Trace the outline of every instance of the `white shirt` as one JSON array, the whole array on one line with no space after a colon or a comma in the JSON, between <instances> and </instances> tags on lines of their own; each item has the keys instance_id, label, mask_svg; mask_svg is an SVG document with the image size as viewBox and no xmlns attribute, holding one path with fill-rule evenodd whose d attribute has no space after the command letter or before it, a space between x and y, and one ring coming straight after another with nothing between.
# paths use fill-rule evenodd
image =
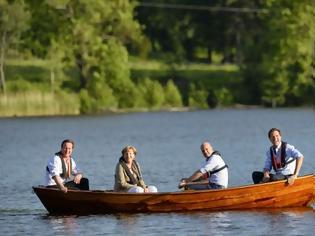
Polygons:
<instances>
[{"instance_id":1,"label":"white shirt","mask_svg":"<svg viewBox=\"0 0 315 236\"><path fill-rule=\"evenodd\" d=\"M62 174L63 170L62 169L62 164L61 159L59 156L55 155L54 157L49 160L47 166L49 170L49 172L48 172L46 167L45 184L47 186L52 185L56 185L56 183L53 178L54 176ZM71 173L75 175L81 172L78 171L75 161L71 158L71 163L72 169ZM70 178L65 178L59 177L62 179L63 183L67 182L71 180ZM68 171L67 166L66 164L66 170Z\"/></svg>"},{"instance_id":2,"label":"white shirt","mask_svg":"<svg viewBox=\"0 0 315 236\"><path fill-rule=\"evenodd\" d=\"M200 169L201 174L205 174L210 171L213 171L222 167L226 164L225 163L221 157L221 156L215 154L211 156ZM210 183L214 183L225 187L226 189L228 185L228 168L227 168L222 169L222 170L210 175L209 180Z\"/></svg>"},{"instance_id":3,"label":"white shirt","mask_svg":"<svg viewBox=\"0 0 315 236\"><path fill-rule=\"evenodd\" d=\"M292 159L296 159L295 160L303 156L293 145L288 144L287 143L285 152L286 152L285 162L287 162ZM296 165L296 161L293 161L285 166L284 168L279 168L276 173L279 174L287 175L294 174L295 169ZM269 172L273 169L272 164L270 152L270 149L268 149L267 153L266 151L266 156L264 169L268 170ZM278 145L280 146L276 148L276 159L277 161L281 161L281 145Z\"/></svg>"}]
</instances>

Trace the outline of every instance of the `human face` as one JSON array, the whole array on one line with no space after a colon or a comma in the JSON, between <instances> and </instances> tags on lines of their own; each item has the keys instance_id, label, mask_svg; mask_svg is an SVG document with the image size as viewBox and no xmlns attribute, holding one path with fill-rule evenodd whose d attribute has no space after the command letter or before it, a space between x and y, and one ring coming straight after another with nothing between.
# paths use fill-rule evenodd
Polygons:
<instances>
[{"instance_id":1,"label":"human face","mask_svg":"<svg viewBox=\"0 0 315 236\"><path fill-rule=\"evenodd\" d=\"M127 152L124 153L124 158L126 162L127 163L131 164L135 158L135 154L133 150L132 149L128 149Z\"/></svg>"},{"instance_id":2,"label":"human face","mask_svg":"<svg viewBox=\"0 0 315 236\"><path fill-rule=\"evenodd\" d=\"M272 143L274 147L278 147L281 143L281 136L279 132L277 131L273 131L270 135L270 137L269 138L271 143Z\"/></svg>"},{"instance_id":3,"label":"human face","mask_svg":"<svg viewBox=\"0 0 315 236\"><path fill-rule=\"evenodd\" d=\"M201 151L206 159L208 157L212 154L213 150L210 144L209 143L205 143L201 145Z\"/></svg>"},{"instance_id":4,"label":"human face","mask_svg":"<svg viewBox=\"0 0 315 236\"><path fill-rule=\"evenodd\" d=\"M64 143L62 147L61 152L64 158L66 158L70 157L73 151L73 147L72 143L68 142L66 143Z\"/></svg>"}]
</instances>

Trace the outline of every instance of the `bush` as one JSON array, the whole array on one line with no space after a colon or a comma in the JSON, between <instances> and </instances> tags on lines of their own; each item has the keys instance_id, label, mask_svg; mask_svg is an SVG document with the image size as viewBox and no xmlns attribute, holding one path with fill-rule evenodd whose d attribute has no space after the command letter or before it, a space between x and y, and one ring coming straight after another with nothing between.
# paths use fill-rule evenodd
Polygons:
<instances>
[{"instance_id":1,"label":"bush","mask_svg":"<svg viewBox=\"0 0 315 236\"><path fill-rule=\"evenodd\" d=\"M152 108L161 108L164 102L165 98L163 87L161 85L158 81L153 81L147 78L143 80L143 82L139 84L139 92L142 94L145 107Z\"/></svg>"},{"instance_id":2,"label":"bush","mask_svg":"<svg viewBox=\"0 0 315 236\"><path fill-rule=\"evenodd\" d=\"M176 86L172 80L168 80L168 81L165 88L165 99L164 103L166 106L173 107L182 107L183 105L181 95L178 88Z\"/></svg>"},{"instance_id":3,"label":"bush","mask_svg":"<svg viewBox=\"0 0 315 236\"><path fill-rule=\"evenodd\" d=\"M200 108L204 109L208 108L207 100L208 94L208 92L202 89L197 90L195 85L193 84L190 85L188 101L190 107Z\"/></svg>"},{"instance_id":4,"label":"bush","mask_svg":"<svg viewBox=\"0 0 315 236\"><path fill-rule=\"evenodd\" d=\"M214 92L216 96L218 104L218 105L223 106L227 106L232 105L234 101L233 97L231 93L228 89L224 87L225 88L222 88Z\"/></svg>"},{"instance_id":5,"label":"bush","mask_svg":"<svg viewBox=\"0 0 315 236\"><path fill-rule=\"evenodd\" d=\"M107 85L101 74L97 73L94 73L92 81L91 79L88 84L86 89L81 90L80 95L80 112L84 114L92 112L93 113L101 112L107 110L111 108L116 108L117 106L117 101L113 94L113 90Z\"/></svg>"}]
</instances>

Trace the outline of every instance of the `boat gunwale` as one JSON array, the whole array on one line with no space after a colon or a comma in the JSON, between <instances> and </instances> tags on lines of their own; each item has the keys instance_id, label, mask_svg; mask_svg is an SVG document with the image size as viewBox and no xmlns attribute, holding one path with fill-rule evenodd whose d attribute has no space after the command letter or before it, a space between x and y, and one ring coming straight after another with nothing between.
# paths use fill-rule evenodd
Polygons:
<instances>
[{"instance_id":1,"label":"boat gunwale","mask_svg":"<svg viewBox=\"0 0 315 236\"><path fill-rule=\"evenodd\" d=\"M85 193L98 194L119 195L127 195L138 196L136 195L143 196L143 195L150 196L150 195L155 196L178 195L185 195L204 194L217 192L221 192L237 190L254 188L260 187L285 183L288 181L286 180L282 180L278 181L270 182L258 184L250 184L238 186L229 187L224 189L220 189L198 190L187 190L183 191L167 192L145 193L138 193L122 192L118 192L111 190L77 190L69 189L68 192L73 193ZM43 185L40 185L36 186L32 186L33 190L34 191L38 190L36 189L51 191L61 191L57 188L47 188L47 187ZM312 172L311 174L304 175L297 178L297 180L304 179L312 177L315 178L315 176Z\"/></svg>"}]
</instances>

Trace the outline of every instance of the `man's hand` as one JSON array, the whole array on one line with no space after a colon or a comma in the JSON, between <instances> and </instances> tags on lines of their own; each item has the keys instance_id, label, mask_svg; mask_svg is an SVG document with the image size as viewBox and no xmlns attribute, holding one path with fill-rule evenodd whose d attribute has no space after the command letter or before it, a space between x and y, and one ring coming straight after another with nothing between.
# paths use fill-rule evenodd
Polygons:
<instances>
[{"instance_id":1,"label":"man's hand","mask_svg":"<svg viewBox=\"0 0 315 236\"><path fill-rule=\"evenodd\" d=\"M269 176L264 176L261 182L261 183L265 183L269 182L270 178Z\"/></svg>"},{"instance_id":2,"label":"man's hand","mask_svg":"<svg viewBox=\"0 0 315 236\"><path fill-rule=\"evenodd\" d=\"M80 184L81 178L82 178L82 174L77 174L74 178L74 180L73 180L76 184Z\"/></svg>"},{"instance_id":3,"label":"man's hand","mask_svg":"<svg viewBox=\"0 0 315 236\"><path fill-rule=\"evenodd\" d=\"M178 188L181 188L185 186L186 184L187 183L185 178L181 179L181 180L179 184L178 183Z\"/></svg>"},{"instance_id":4,"label":"man's hand","mask_svg":"<svg viewBox=\"0 0 315 236\"><path fill-rule=\"evenodd\" d=\"M293 185L295 180L297 177L296 175L293 175L289 177L287 181L289 185Z\"/></svg>"},{"instance_id":5,"label":"man's hand","mask_svg":"<svg viewBox=\"0 0 315 236\"><path fill-rule=\"evenodd\" d=\"M61 186L60 189L62 192L67 193L68 188L64 186Z\"/></svg>"}]
</instances>

